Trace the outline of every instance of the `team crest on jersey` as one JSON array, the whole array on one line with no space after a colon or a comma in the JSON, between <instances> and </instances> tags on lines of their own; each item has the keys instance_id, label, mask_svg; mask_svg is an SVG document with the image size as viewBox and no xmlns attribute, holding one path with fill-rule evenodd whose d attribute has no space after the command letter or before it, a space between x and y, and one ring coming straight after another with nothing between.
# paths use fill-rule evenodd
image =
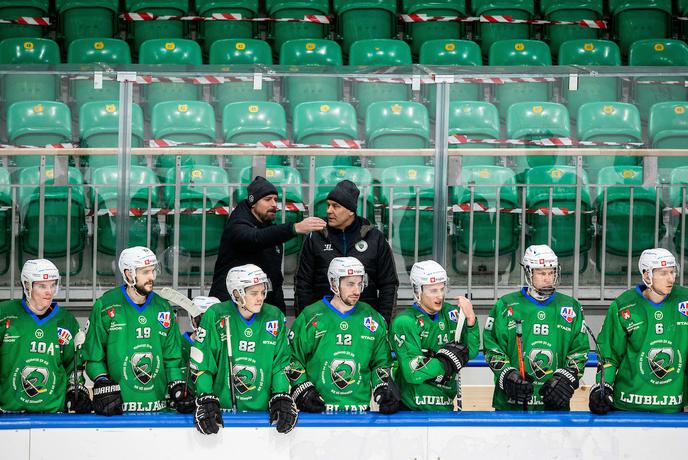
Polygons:
<instances>
[{"instance_id":1,"label":"team crest on jersey","mask_svg":"<svg viewBox=\"0 0 688 460\"><path fill-rule=\"evenodd\" d=\"M348 386L356 381L355 375L356 373L356 364L354 360L348 359L334 359L331 364L330 369L330 375L334 384L341 390L345 389Z\"/></svg>"},{"instance_id":2,"label":"team crest on jersey","mask_svg":"<svg viewBox=\"0 0 688 460\"><path fill-rule=\"evenodd\" d=\"M627 310L622 311L621 315L624 320L628 320L631 318L631 314L630 310L626 309Z\"/></svg>"},{"instance_id":3,"label":"team crest on jersey","mask_svg":"<svg viewBox=\"0 0 688 460\"><path fill-rule=\"evenodd\" d=\"M58 337L58 341L61 346L67 344L71 341L72 337L72 335L70 331L64 328L58 327L57 329Z\"/></svg>"},{"instance_id":4,"label":"team crest on jersey","mask_svg":"<svg viewBox=\"0 0 688 460\"><path fill-rule=\"evenodd\" d=\"M449 311L449 317L450 321L459 323L458 322L458 319L459 313L457 309Z\"/></svg>"},{"instance_id":5,"label":"team crest on jersey","mask_svg":"<svg viewBox=\"0 0 688 460\"><path fill-rule=\"evenodd\" d=\"M116 312L115 308L110 308L112 309L107 310L107 313L110 318L114 318L116 313Z\"/></svg>"},{"instance_id":6,"label":"team crest on jersey","mask_svg":"<svg viewBox=\"0 0 688 460\"><path fill-rule=\"evenodd\" d=\"M164 312L159 312L157 318L161 325L166 329L170 327L171 323L171 313L168 311Z\"/></svg>"},{"instance_id":7,"label":"team crest on jersey","mask_svg":"<svg viewBox=\"0 0 688 460\"><path fill-rule=\"evenodd\" d=\"M130 361L132 370L136 379L144 385L148 384L154 377L156 369L154 367L154 358L152 353L148 352L137 352L132 355Z\"/></svg>"},{"instance_id":8,"label":"team crest on jersey","mask_svg":"<svg viewBox=\"0 0 688 460\"><path fill-rule=\"evenodd\" d=\"M663 379L675 369L673 366L674 358L674 350L669 347L663 347L661 348L652 348L648 351L647 358L649 366L653 374L659 379Z\"/></svg>"},{"instance_id":9,"label":"team crest on jersey","mask_svg":"<svg viewBox=\"0 0 688 460\"><path fill-rule=\"evenodd\" d=\"M576 316L577 316L572 306L565 306L561 307L561 311L560 313L563 319L568 323L572 323Z\"/></svg>"},{"instance_id":10,"label":"team crest on jersey","mask_svg":"<svg viewBox=\"0 0 688 460\"><path fill-rule=\"evenodd\" d=\"M251 365L235 365L232 370L233 382L234 387L239 394L243 394L256 389L257 371L256 367Z\"/></svg>"},{"instance_id":11,"label":"team crest on jersey","mask_svg":"<svg viewBox=\"0 0 688 460\"><path fill-rule=\"evenodd\" d=\"M21 376L22 388L28 397L31 398L48 391L47 386L50 374L47 368L31 366L25 366L21 372Z\"/></svg>"},{"instance_id":12,"label":"team crest on jersey","mask_svg":"<svg viewBox=\"0 0 688 460\"><path fill-rule=\"evenodd\" d=\"M552 373L551 369L553 364L554 358L553 351L546 349L532 349L528 355L528 359L531 368L537 379L541 379L547 375Z\"/></svg>"},{"instance_id":13,"label":"team crest on jersey","mask_svg":"<svg viewBox=\"0 0 688 460\"><path fill-rule=\"evenodd\" d=\"M363 321L364 326L368 329L373 333L378 329L379 325L372 317L365 317Z\"/></svg>"},{"instance_id":14,"label":"team crest on jersey","mask_svg":"<svg viewBox=\"0 0 688 460\"><path fill-rule=\"evenodd\" d=\"M688 301L683 301L678 304L678 312L685 316L688 317Z\"/></svg>"},{"instance_id":15,"label":"team crest on jersey","mask_svg":"<svg viewBox=\"0 0 688 460\"><path fill-rule=\"evenodd\" d=\"M270 321L266 322L266 331L275 337L277 337L278 333L278 322L279 321L275 320L274 321Z\"/></svg>"}]
</instances>

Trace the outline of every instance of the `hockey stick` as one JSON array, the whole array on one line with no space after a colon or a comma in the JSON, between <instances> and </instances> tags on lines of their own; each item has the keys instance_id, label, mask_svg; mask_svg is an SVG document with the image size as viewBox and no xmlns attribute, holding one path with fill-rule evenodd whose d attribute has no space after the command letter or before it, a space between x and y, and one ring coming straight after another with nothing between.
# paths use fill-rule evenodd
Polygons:
<instances>
[{"instance_id":1,"label":"hockey stick","mask_svg":"<svg viewBox=\"0 0 688 460\"><path fill-rule=\"evenodd\" d=\"M460 339L465 322L466 319L465 314L459 305L457 305L459 311L457 321L457 326L455 330L454 342L458 344L460 341ZM462 398L461 377L460 372L457 372L456 377L457 391L456 389L457 407L457 411L462 411Z\"/></svg>"},{"instance_id":2,"label":"hockey stick","mask_svg":"<svg viewBox=\"0 0 688 460\"><path fill-rule=\"evenodd\" d=\"M230 329L229 321L231 320L229 315L225 317L225 326L226 338L228 353L228 365L229 383L230 393L232 408L232 412L235 413L237 412L237 408L235 392L234 387L233 364L233 357L231 340Z\"/></svg>"},{"instance_id":3,"label":"hockey stick","mask_svg":"<svg viewBox=\"0 0 688 460\"><path fill-rule=\"evenodd\" d=\"M73 366L73 384L75 388L75 399L74 406L76 407L78 404L79 395L79 391L77 390L78 380L77 359L78 351L85 340L85 335L80 329L75 336L73 340L74 347ZM75 409L74 412L68 412L71 413L75 413Z\"/></svg>"},{"instance_id":4,"label":"hockey stick","mask_svg":"<svg viewBox=\"0 0 688 460\"><path fill-rule=\"evenodd\" d=\"M605 387L604 364L606 360L602 354L596 337L590 328L584 320L583 324L593 341L595 345L598 361L597 370L600 374L600 388L602 388L603 396L604 396Z\"/></svg>"},{"instance_id":5,"label":"hockey stick","mask_svg":"<svg viewBox=\"0 0 688 460\"><path fill-rule=\"evenodd\" d=\"M518 358L519 371L521 379L525 380L525 366L523 358L522 335L522 320L519 319L515 320L516 324L516 335ZM527 413L528 407L528 400L523 400L523 411Z\"/></svg>"},{"instance_id":6,"label":"hockey stick","mask_svg":"<svg viewBox=\"0 0 688 460\"><path fill-rule=\"evenodd\" d=\"M169 287L164 287L159 291L157 292L159 296L167 300L171 303L179 306L185 310L192 318L201 315L202 311L186 296L180 292L176 290Z\"/></svg>"}]
</instances>

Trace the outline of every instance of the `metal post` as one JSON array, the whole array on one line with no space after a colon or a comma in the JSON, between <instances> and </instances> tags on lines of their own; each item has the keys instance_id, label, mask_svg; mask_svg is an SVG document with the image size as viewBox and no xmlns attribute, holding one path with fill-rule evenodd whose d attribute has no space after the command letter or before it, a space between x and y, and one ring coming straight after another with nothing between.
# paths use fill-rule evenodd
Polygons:
<instances>
[{"instance_id":1,"label":"metal post","mask_svg":"<svg viewBox=\"0 0 688 460\"><path fill-rule=\"evenodd\" d=\"M468 298L471 298L472 284L473 257L473 253L474 225L474 220L475 216L474 214L475 192L475 183L469 184L470 196L469 223L469 236L468 259L467 288Z\"/></svg>"},{"instance_id":2,"label":"metal post","mask_svg":"<svg viewBox=\"0 0 688 460\"><path fill-rule=\"evenodd\" d=\"M201 230L202 234L201 245L201 263L200 270L201 268L200 279L200 295L204 295L205 277L206 242L207 216L207 187L206 185L203 186L202 207L202 215Z\"/></svg>"},{"instance_id":3,"label":"metal post","mask_svg":"<svg viewBox=\"0 0 688 460\"><path fill-rule=\"evenodd\" d=\"M681 249L680 252L680 284L684 286L684 269L685 255L686 217L686 187L683 185L682 190L681 221L680 244Z\"/></svg>"},{"instance_id":4,"label":"metal post","mask_svg":"<svg viewBox=\"0 0 688 460\"><path fill-rule=\"evenodd\" d=\"M129 227L129 191L131 155L133 85L136 79L136 72L119 72L116 77L119 84L119 96L118 157L119 185L117 205L118 214L116 220L116 261L121 253L128 245ZM116 270L115 277L118 282L122 281L120 272Z\"/></svg>"},{"instance_id":5,"label":"metal post","mask_svg":"<svg viewBox=\"0 0 688 460\"><path fill-rule=\"evenodd\" d=\"M603 189L603 201L602 224L602 239L600 252L601 256L600 263L601 267L600 271L601 275L600 292L600 300L604 301L606 274L606 250L607 228L607 213L608 187L606 184Z\"/></svg>"},{"instance_id":6,"label":"metal post","mask_svg":"<svg viewBox=\"0 0 688 460\"><path fill-rule=\"evenodd\" d=\"M174 225L173 246L173 265L172 282L174 290L178 288L179 276L179 254L180 224L180 217L181 177L181 168L182 156L177 153L175 160L175 183L174 206L173 227Z\"/></svg>"},{"instance_id":7,"label":"metal post","mask_svg":"<svg viewBox=\"0 0 688 460\"><path fill-rule=\"evenodd\" d=\"M418 263L418 256L419 234L420 202L420 186L416 185L415 188L415 214L414 237L414 263Z\"/></svg>"},{"instance_id":8,"label":"metal post","mask_svg":"<svg viewBox=\"0 0 688 460\"><path fill-rule=\"evenodd\" d=\"M44 243L45 221L45 189L46 167L46 159L45 154L41 156L39 171L40 176L39 179L39 234L38 255L39 259L44 257Z\"/></svg>"},{"instance_id":9,"label":"metal post","mask_svg":"<svg viewBox=\"0 0 688 460\"><path fill-rule=\"evenodd\" d=\"M450 78L453 82L453 76L438 79L442 83L437 83L437 103L435 137L435 177L434 190L433 237L433 259L443 266L447 265L447 236L448 174L448 118L449 110Z\"/></svg>"},{"instance_id":10,"label":"metal post","mask_svg":"<svg viewBox=\"0 0 688 460\"><path fill-rule=\"evenodd\" d=\"M498 298L499 265L500 234L501 216L500 207L501 209L501 187L497 186L496 192L495 211L495 250L494 273L494 288L493 295L495 302ZM488 206L489 208L489 201Z\"/></svg>"},{"instance_id":11,"label":"metal post","mask_svg":"<svg viewBox=\"0 0 688 460\"><path fill-rule=\"evenodd\" d=\"M92 254L92 300L95 301L96 299L97 267L97 263L98 259L97 255L98 241L98 203L98 187L92 185L94 192L94 200L92 204L93 210L93 231Z\"/></svg>"},{"instance_id":12,"label":"metal post","mask_svg":"<svg viewBox=\"0 0 688 460\"><path fill-rule=\"evenodd\" d=\"M632 261L633 239L633 224L634 202L634 193L635 187L631 185L630 194L629 212L628 227L628 241L627 264L627 289L630 289L631 285L631 276L632 272L631 265Z\"/></svg>"},{"instance_id":13,"label":"metal post","mask_svg":"<svg viewBox=\"0 0 688 460\"><path fill-rule=\"evenodd\" d=\"M66 246L66 252L65 295L65 301L69 302L70 275L71 267L71 234L72 230L71 225L72 201L72 188L68 186L67 213Z\"/></svg>"},{"instance_id":14,"label":"metal post","mask_svg":"<svg viewBox=\"0 0 688 460\"><path fill-rule=\"evenodd\" d=\"M308 211L307 215L311 217L314 216L315 208L315 196L316 186L315 171L316 157L312 155L309 158L309 174L308 199Z\"/></svg>"},{"instance_id":15,"label":"metal post","mask_svg":"<svg viewBox=\"0 0 688 460\"><path fill-rule=\"evenodd\" d=\"M576 188L574 224L574 229L575 233L574 240L574 247L573 288L572 293L574 298L578 298L580 262L580 249L581 245L580 236L581 229L582 195L582 181L583 167L582 169L583 160L582 156L576 156Z\"/></svg>"},{"instance_id":16,"label":"metal post","mask_svg":"<svg viewBox=\"0 0 688 460\"><path fill-rule=\"evenodd\" d=\"M16 243L18 238L18 232L17 230L18 224L17 207L18 209L17 198L17 188L12 184L11 189L12 196L11 201L12 208L11 211L11 228L10 251L10 299L14 299L14 282L16 273L15 270ZM685 201L685 191L684 193L684 203Z\"/></svg>"}]
</instances>

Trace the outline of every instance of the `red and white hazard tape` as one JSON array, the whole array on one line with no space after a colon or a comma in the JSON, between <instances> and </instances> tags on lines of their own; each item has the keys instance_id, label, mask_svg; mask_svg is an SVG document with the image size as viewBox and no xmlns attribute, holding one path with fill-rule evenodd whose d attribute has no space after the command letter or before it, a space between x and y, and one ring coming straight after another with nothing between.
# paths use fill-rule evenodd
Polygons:
<instances>
[{"instance_id":1,"label":"red and white hazard tape","mask_svg":"<svg viewBox=\"0 0 688 460\"><path fill-rule=\"evenodd\" d=\"M594 20L584 19L576 21L557 21L534 19L536 20L519 19L515 19L511 16L505 15L498 15L494 16L488 15L484 15L472 17L452 16L429 16L425 14L401 14L400 17L404 22L409 23L434 22L470 22L493 23L532 24L530 25L576 25L582 27L598 29L607 29L607 22L603 20Z\"/></svg>"},{"instance_id":2,"label":"red and white hazard tape","mask_svg":"<svg viewBox=\"0 0 688 460\"><path fill-rule=\"evenodd\" d=\"M447 208L447 210L453 213L458 213L475 212L519 214L523 212L523 208L502 208L488 207L480 203L474 202L472 208L470 203L456 204ZM551 214L557 216L575 215L575 210L563 207L553 207L551 208L526 208L526 214L541 215L547 215ZM433 211L435 207L431 206L397 205L380 205L376 207L384 209L420 211ZM587 210L580 213L585 214L589 214L594 213L594 210Z\"/></svg>"},{"instance_id":3,"label":"red and white hazard tape","mask_svg":"<svg viewBox=\"0 0 688 460\"><path fill-rule=\"evenodd\" d=\"M181 208L176 214L173 208L129 208L129 217L160 216L165 216L178 214L181 215L200 215L204 213L203 208ZM228 216L233 208L226 206L217 206L219 207L207 208L205 214ZM305 212L306 208L304 204L300 203L287 202L285 208L287 212ZM118 208L102 208L97 211L97 216L110 216L114 217L118 215ZM86 209L86 216L91 217L96 214L93 209ZM282 211L282 203L277 203L277 209Z\"/></svg>"},{"instance_id":4,"label":"red and white hazard tape","mask_svg":"<svg viewBox=\"0 0 688 460\"><path fill-rule=\"evenodd\" d=\"M557 81L557 79L552 77L516 77L510 78L488 77L486 78L455 78L452 83L488 84L530 83L551 82ZM395 83L412 84L415 82L419 82L423 84L434 84L438 83L433 76L425 76L415 79L412 77L382 77L346 77L345 79L351 81L365 83Z\"/></svg>"},{"instance_id":5,"label":"red and white hazard tape","mask_svg":"<svg viewBox=\"0 0 688 460\"><path fill-rule=\"evenodd\" d=\"M137 75L134 83L142 85L156 83L187 83L199 85L211 85L227 83L244 82L252 82L255 78L252 76L216 76L182 77L156 77L149 75ZM63 75L62 76L71 80L93 80L93 76L79 75L77 76ZM276 78L262 75L261 78L264 81L275 81ZM103 76L102 80L116 80L116 77L107 76Z\"/></svg>"},{"instance_id":6,"label":"red and white hazard tape","mask_svg":"<svg viewBox=\"0 0 688 460\"><path fill-rule=\"evenodd\" d=\"M481 144L504 145L518 145L548 147L606 146L641 147L645 145L643 142L622 142L600 141L574 141L570 138L564 137L556 137L533 140L513 139L473 139L465 135L457 134L449 135L448 142L450 145L463 144Z\"/></svg>"},{"instance_id":7,"label":"red and white hazard tape","mask_svg":"<svg viewBox=\"0 0 688 460\"><path fill-rule=\"evenodd\" d=\"M12 20L4 19L0 19L0 24L14 24L25 25L46 26L50 26L50 21L48 17L18 17Z\"/></svg>"},{"instance_id":8,"label":"red and white hazard tape","mask_svg":"<svg viewBox=\"0 0 688 460\"><path fill-rule=\"evenodd\" d=\"M256 22L303 22L325 24L330 24L330 17L323 15L306 15L302 18L246 18L237 13L216 13L209 16L187 16L157 15L146 12L140 12L134 13L128 12L120 15L120 18L127 22L144 21L233 21Z\"/></svg>"},{"instance_id":9,"label":"red and white hazard tape","mask_svg":"<svg viewBox=\"0 0 688 460\"><path fill-rule=\"evenodd\" d=\"M330 148L353 149L361 149L363 141L338 139L332 140L330 144L302 144L292 143L287 140L265 141L254 143L206 143L180 142L163 139L149 140L149 146L155 148L164 148L185 146L206 147L251 147L274 148Z\"/></svg>"},{"instance_id":10,"label":"red and white hazard tape","mask_svg":"<svg viewBox=\"0 0 688 460\"><path fill-rule=\"evenodd\" d=\"M43 146L21 145L0 144L0 149L30 149L28 148L35 149L66 149L75 148L80 145L73 143L57 143L55 144L48 144Z\"/></svg>"}]
</instances>

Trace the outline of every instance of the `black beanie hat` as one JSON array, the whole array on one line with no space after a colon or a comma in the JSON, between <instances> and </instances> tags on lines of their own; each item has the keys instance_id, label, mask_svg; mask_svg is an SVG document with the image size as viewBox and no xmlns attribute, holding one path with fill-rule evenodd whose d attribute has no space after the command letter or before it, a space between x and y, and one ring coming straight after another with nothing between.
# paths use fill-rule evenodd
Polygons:
<instances>
[{"instance_id":1,"label":"black beanie hat","mask_svg":"<svg viewBox=\"0 0 688 460\"><path fill-rule=\"evenodd\" d=\"M358 199L360 192L356 185L351 180L343 180L337 184L333 190L329 192L327 199L334 201L349 210L355 213L357 212Z\"/></svg>"},{"instance_id":2,"label":"black beanie hat","mask_svg":"<svg viewBox=\"0 0 688 460\"><path fill-rule=\"evenodd\" d=\"M248 194L247 201L250 207L254 205L261 199L266 196L271 194L278 195L277 188L270 182L262 176L256 176L254 180L249 184L247 188Z\"/></svg>"}]
</instances>

